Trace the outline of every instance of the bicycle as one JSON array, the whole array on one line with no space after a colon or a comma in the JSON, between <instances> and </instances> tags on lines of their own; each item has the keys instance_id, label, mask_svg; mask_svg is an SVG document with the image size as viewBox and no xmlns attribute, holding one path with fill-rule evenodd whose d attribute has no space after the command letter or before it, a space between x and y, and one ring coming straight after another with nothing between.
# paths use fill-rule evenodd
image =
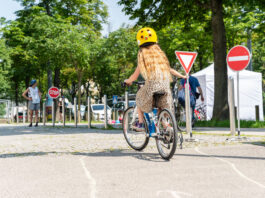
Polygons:
<instances>
[{"instance_id":1,"label":"bicycle","mask_svg":"<svg viewBox=\"0 0 265 198\"><path fill-rule=\"evenodd\" d=\"M158 92L153 95L154 107L152 113L144 113L144 126L145 130L142 132L135 131L132 126L138 121L138 115L136 107L130 107L125 110L123 118L123 130L124 136L129 146L135 150L140 151L144 149L148 144L150 138L155 138L158 151L161 157L166 160L170 160L173 156L175 152L177 145L178 137L177 126L175 118L172 112L167 109L162 109L158 115L156 111L158 99L166 93L163 92ZM138 90L145 82L135 82L132 84L138 85ZM125 86L125 84L122 85Z\"/></svg>"},{"instance_id":2,"label":"bicycle","mask_svg":"<svg viewBox=\"0 0 265 198\"><path fill-rule=\"evenodd\" d=\"M177 125L178 130L181 132L187 131L186 130L186 114L185 107L184 107L179 103L178 99L179 83L178 79L176 79L172 88L173 100L175 110L175 114Z\"/></svg>"},{"instance_id":3,"label":"bicycle","mask_svg":"<svg viewBox=\"0 0 265 198\"><path fill-rule=\"evenodd\" d=\"M199 121L206 120L207 116L206 118L206 105L202 103L203 104L201 104L197 106L196 107L194 111L195 116L196 120L201 120Z\"/></svg>"}]
</instances>

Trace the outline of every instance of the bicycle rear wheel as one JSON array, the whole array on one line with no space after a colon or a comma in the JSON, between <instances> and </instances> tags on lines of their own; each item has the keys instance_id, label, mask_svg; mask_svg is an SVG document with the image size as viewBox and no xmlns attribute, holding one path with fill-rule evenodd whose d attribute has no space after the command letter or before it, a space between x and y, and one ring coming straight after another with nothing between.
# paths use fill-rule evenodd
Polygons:
<instances>
[{"instance_id":1,"label":"bicycle rear wheel","mask_svg":"<svg viewBox=\"0 0 265 198\"><path fill-rule=\"evenodd\" d=\"M164 109L159 114L157 126L159 130L158 136L156 138L156 143L158 150L159 153L163 159L167 160L171 159L175 152L177 145L178 135L177 131L177 127L175 118L172 113L168 110Z\"/></svg>"},{"instance_id":2,"label":"bicycle rear wheel","mask_svg":"<svg viewBox=\"0 0 265 198\"><path fill-rule=\"evenodd\" d=\"M147 124L145 118L144 119L145 132L138 132L133 129L132 130L132 125L136 122L138 121L138 116L137 109L133 107L129 107L124 113L123 122L123 130L124 136L129 146L135 150L141 151L142 150L146 147L149 141L149 133Z\"/></svg>"}]
</instances>

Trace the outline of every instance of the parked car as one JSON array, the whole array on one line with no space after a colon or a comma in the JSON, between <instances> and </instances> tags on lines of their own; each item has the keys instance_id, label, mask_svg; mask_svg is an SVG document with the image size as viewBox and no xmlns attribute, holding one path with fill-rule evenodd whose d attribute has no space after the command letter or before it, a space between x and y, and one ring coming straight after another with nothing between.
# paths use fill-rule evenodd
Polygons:
<instances>
[{"instance_id":1,"label":"parked car","mask_svg":"<svg viewBox=\"0 0 265 198\"><path fill-rule=\"evenodd\" d=\"M115 110L118 110L118 112L123 112L125 109L125 101L120 101L122 102L118 102L115 106ZM129 107L132 107L136 106L136 102L132 100L130 101L129 102Z\"/></svg>"},{"instance_id":2,"label":"parked car","mask_svg":"<svg viewBox=\"0 0 265 198\"><path fill-rule=\"evenodd\" d=\"M18 112L19 123L20 122L24 121L23 120L23 112ZM17 117L18 116L14 115L14 120L17 121ZM27 112L25 112L25 119L27 119ZM33 114L33 117L35 117L35 114Z\"/></svg>"},{"instance_id":3,"label":"parked car","mask_svg":"<svg viewBox=\"0 0 265 198\"><path fill-rule=\"evenodd\" d=\"M81 118L84 119L85 117L84 118L86 111L86 106L84 105L80 105L80 110ZM72 116L74 116L74 112L75 110L74 105L71 106L72 112ZM76 108L78 109L78 104Z\"/></svg>"},{"instance_id":4,"label":"parked car","mask_svg":"<svg viewBox=\"0 0 265 198\"><path fill-rule=\"evenodd\" d=\"M93 116L93 117L97 119L99 115L99 119L102 120L104 120L104 104L93 104L92 106L91 104L91 108ZM108 105L107 107L107 115L109 120L111 119L111 115L112 111L110 107Z\"/></svg>"}]
</instances>

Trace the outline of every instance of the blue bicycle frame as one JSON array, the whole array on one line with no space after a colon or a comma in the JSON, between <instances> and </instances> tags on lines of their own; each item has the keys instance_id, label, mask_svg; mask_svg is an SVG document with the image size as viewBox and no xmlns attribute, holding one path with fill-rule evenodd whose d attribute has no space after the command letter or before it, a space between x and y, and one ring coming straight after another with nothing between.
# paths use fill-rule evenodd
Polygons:
<instances>
[{"instance_id":1,"label":"blue bicycle frame","mask_svg":"<svg viewBox=\"0 0 265 198\"><path fill-rule=\"evenodd\" d=\"M144 113L144 115L146 119L149 131L149 137L151 137L153 133L157 132L156 131L156 128L155 123L153 119L151 121L151 119L148 113ZM157 109L153 109L154 116L155 115L157 114Z\"/></svg>"}]
</instances>

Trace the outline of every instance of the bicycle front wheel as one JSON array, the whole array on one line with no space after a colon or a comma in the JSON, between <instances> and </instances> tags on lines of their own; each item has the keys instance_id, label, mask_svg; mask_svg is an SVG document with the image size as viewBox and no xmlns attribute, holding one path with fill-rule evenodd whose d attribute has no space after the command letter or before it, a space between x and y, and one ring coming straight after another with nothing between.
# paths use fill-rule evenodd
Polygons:
<instances>
[{"instance_id":1,"label":"bicycle front wheel","mask_svg":"<svg viewBox=\"0 0 265 198\"><path fill-rule=\"evenodd\" d=\"M142 150L146 147L149 141L149 137L148 135L149 133L147 124L145 118L144 121L145 131L143 132L139 132L135 131L132 127L138 120L138 117L137 108L131 107L124 112L123 123L123 130L124 136L129 146L135 150L141 151Z\"/></svg>"},{"instance_id":2,"label":"bicycle front wheel","mask_svg":"<svg viewBox=\"0 0 265 198\"><path fill-rule=\"evenodd\" d=\"M157 125L159 132L157 137L156 138L156 142L159 154L160 154L163 159L167 160L171 159L175 152L177 145L177 139L178 141L177 132L177 127L175 118L171 112L169 110L165 109L161 111L158 118L158 125Z\"/></svg>"}]
</instances>

